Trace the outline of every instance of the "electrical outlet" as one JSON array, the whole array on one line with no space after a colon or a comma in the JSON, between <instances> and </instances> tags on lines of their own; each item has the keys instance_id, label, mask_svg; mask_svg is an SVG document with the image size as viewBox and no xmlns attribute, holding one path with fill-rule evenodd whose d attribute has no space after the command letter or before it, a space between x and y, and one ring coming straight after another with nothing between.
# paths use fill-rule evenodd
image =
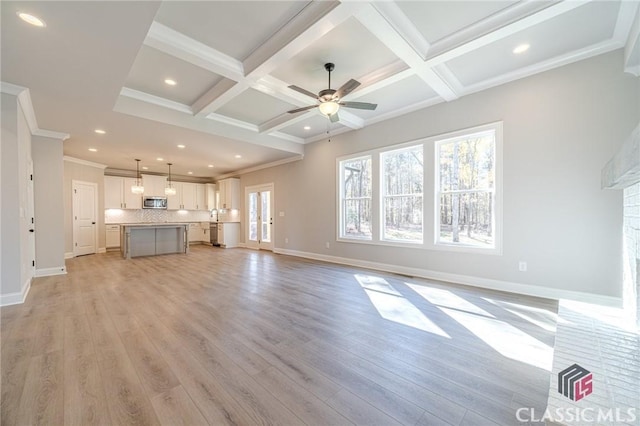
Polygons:
<instances>
[{"instance_id":1,"label":"electrical outlet","mask_svg":"<svg viewBox=\"0 0 640 426\"><path fill-rule=\"evenodd\" d=\"M525 261L520 261L518 265L520 273L521 272L526 272L527 270L527 262Z\"/></svg>"},{"instance_id":2,"label":"electrical outlet","mask_svg":"<svg viewBox=\"0 0 640 426\"><path fill-rule=\"evenodd\" d=\"M330 248L330 244L331 243L327 242L326 241L325 246L328 250Z\"/></svg>"},{"instance_id":3,"label":"electrical outlet","mask_svg":"<svg viewBox=\"0 0 640 426\"><path fill-rule=\"evenodd\" d=\"M285 244L288 244L289 240L288 238L285 238Z\"/></svg>"},{"instance_id":4,"label":"electrical outlet","mask_svg":"<svg viewBox=\"0 0 640 426\"><path fill-rule=\"evenodd\" d=\"M283 217L285 216L285 212L284 211L280 211L279 213L279 217Z\"/></svg>"}]
</instances>

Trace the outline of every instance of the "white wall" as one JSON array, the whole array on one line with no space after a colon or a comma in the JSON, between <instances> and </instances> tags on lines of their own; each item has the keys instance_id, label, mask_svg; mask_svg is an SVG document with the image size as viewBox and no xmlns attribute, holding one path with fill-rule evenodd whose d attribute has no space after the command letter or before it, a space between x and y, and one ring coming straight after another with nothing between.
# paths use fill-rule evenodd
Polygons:
<instances>
[{"instance_id":1,"label":"white wall","mask_svg":"<svg viewBox=\"0 0 640 426\"><path fill-rule=\"evenodd\" d=\"M17 96L1 93L1 146L2 154L1 175L2 221L0 226L2 235L1 246L1 262L0 305L22 302L29 288L32 275L31 263L33 259L29 242L29 230L27 178L28 164L31 160L31 134Z\"/></svg>"},{"instance_id":2,"label":"white wall","mask_svg":"<svg viewBox=\"0 0 640 426\"><path fill-rule=\"evenodd\" d=\"M601 300L621 297L622 267L622 193L600 190L600 171L634 127L640 114L640 79L622 72L622 51L616 51L422 110L359 130L307 145L304 160L241 176L242 194L246 186L270 182L275 183L275 246L289 250L394 265L410 269L433 272L432 276L448 276L461 282L543 295L590 298L585 293L602 296ZM504 187L503 256L497 256L336 242L336 157L436 135L495 121L504 121ZM519 260L528 261L528 272L518 272ZM425 209L433 209L432 201L425 196ZM331 241L331 249L325 249L325 241ZM285 211L285 217L279 217L278 211Z\"/></svg>"},{"instance_id":3,"label":"white wall","mask_svg":"<svg viewBox=\"0 0 640 426\"><path fill-rule=\"evenodd\" d=\"M34 165L35 224L36 275L38 276L62 273L66 271L64 260L64 216L63 193L63 140L38 136L33 136L32 145L32 153Z\"/></svg>"},{"instance_id":4,"label":"white wall","mask_svg":"<svg viewBox=\"0 0 640 426\"><path fill-rule=\"evenodd\" d=\"M96 167L71 161L64 159L63 199L64 209L64 248L65 256L73 255L73 208L72 185L73 180L95 183L99 186L97 195L98 199L98 249L105 249L105 224L103 212L104 212L104 167Z\"/></svg>"}]
</instances>

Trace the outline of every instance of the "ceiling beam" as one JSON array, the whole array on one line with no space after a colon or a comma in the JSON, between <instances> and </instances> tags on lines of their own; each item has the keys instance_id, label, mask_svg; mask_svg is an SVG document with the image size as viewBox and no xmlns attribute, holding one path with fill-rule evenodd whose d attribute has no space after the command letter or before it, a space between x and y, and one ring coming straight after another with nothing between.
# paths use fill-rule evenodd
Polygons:
<instances>
[{"instance_id":1,"label":"ceiling beam","mask_svg":"<svg viewBox=\"0 0 640 426\"><path fill-rule=\"evenodd\" d=\"M143 44L151 47L195 65L232 80L239 81L244 77L244 71L242 63L236 59L170 28L154 21L151 26Z\"/></svg>"},{"instance_id":2,"label":"ceiling beam","mask_svg":"<svg viewBox=\"0 0 640 426\"><path fill-rule=\"evenodd\" d=\"M238 83L236 81L224 78L222 80L213 86L195 101L191 106L193 113L200 116L208 114L209 110L216 100L233 88Z\"/></svg>"},{"instance_id":3,"label":"ceiling beam","mask_svg":"<svg viewBox=\"0 0 640 426\"><path fill-rule=\"evenodd\" d=\"M361 8L355 16L361 23L397 56L401 59L412 69L414 73L424 81L440 96L446 100L453 100L458 97L449 84L434 72L430 67L426 66L423 57L414 48L392 24L383 14L385 9L378 10L377 5L368 4L366 7ZM395 16L394 20L398 21L399 17ZM393 11L397 15L399 11ZM415 31L413 33L415 37Z\"/></svg>"},{"instance_id":4,"label":"ceiling beam","mask_svg":"<svg viewBox=\"0 0 640 426\"><path fill-rule=\"evenodd\" d=\"M278 150L299 154L304 154L304 145L265 134L260 134L255 127L240 126L236 123L230 123L202 117L197 119L189 111L181 110L157 103L150 103L147 98L140 99L139 97L131 96L127 92L121 93L114 107L114 111L146 119L176 126L209 134L213 137L229 139L230 143L234 141L241 141Z\"/></svg>"},{"instance_id":5,"label":"ceiling beam","mask_svg":"<svg viewBox=\"0 0 640 426\"><path fill-rule=\"evenodd\" d=\"M425 61L425 65L430 67L445 63L453 59L505 38L516 33L561 15L589 3L592 0L586 0L582 1L564 1L556 3L530 15L493 30L483 35L466 42L429 58Z\"/></svg>"},{"instance_id":6,"label":"ceiling beam","mask_svg":"<svg viewBox=\"0 0 640 426\"><path fill-rule=\"evenodd\" d=\"M614 37L622 37L625 43L624 58L625 71L636 76L640 76L640 3L634 2L622 2L620 8L618 20L614 34Z\"/></svg>"}]
</instances>

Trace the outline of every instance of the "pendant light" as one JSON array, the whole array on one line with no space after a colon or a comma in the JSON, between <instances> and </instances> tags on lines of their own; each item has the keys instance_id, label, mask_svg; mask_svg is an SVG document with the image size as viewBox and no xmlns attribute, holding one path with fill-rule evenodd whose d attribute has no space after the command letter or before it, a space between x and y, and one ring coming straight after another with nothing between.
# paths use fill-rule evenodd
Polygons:
<instances>
[{"instance_id":1,"label":"pendant light","mask_svg":"<svg viewBox=\"0 0 640 426\"><path fill-rule=\"evenodd\" d=\"M172 163L167 163L167 164L169 167L169 171L168 184L165 188L165 195L175 195L176 193L176 187L175 189L172 185L171 172L171 167Z\"/></svg>"},{"instance_id":2,"label":"pendant light","mask_svg":"<svg viewBox=\"0 0 640 426\"><path fill-rule=\"evenodd\" d=\"M135 194L143 194L144 192L144 187L141 185L140 180L141 178L139 169L139 165L140 159L136 159L135 160L137 163L137 165L136 184L131 186L131 192Z\"/></svg>"}]
</instances>

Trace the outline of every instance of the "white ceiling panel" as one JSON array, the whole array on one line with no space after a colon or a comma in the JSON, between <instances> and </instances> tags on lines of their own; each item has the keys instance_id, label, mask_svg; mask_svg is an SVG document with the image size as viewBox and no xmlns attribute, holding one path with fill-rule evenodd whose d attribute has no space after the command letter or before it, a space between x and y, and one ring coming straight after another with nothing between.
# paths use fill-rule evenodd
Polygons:
<instances>
[{"instance_id":1,"label":"white ceiling panel","mask_svg":"<svg viewBox=\"0 0 640 426\"><path fill-rule=\"evenodd\" d=\"M591 2L537 25L448 61L447 65L463 85L470 85L556 57L566 54L611 38L617 21L620 2L611 1L607 2ZM530 49L518 56L512 52L515 47L524 43L530 44Z\"/></svg>"},{"instance_id":2,"label":"white ceiling panel","mask_svg":"<svg viewBox=\"0 0 640 426\"><path fill-rule=\"evenodd\" d=\"M235 119L258 125L278 116L296 107L288 103L254 89L248 89L220 108L216 113Z\"/></svg>"},{"instance_id":3,"label":"white ceiling panel","mask_svg":"<svg viewBox=\"0 0 640 426\"><path fill-rule=\"evenodd\" d=\"M503 1L400 1L396 3L427 41L432 44L487 17L516 3L516 0Z\"/></svg>"},{"instance_id":4,"label":"white ceiling panel","mask_svg":"<svg viewBox=\"0 0 640 426\"><path fill-rule=\"evenodd\" d=\"M156 21L230 56L242 61L255 49L304 8L308 2L304 1L164 1L161 6L156 17Z\"/></svg>"},{"instance_id":5,"label":"white ceiling panel","mask_svg":"<svg viewBox=\"0 0 640 426\"><path fill-rule=\"evenodd\" d=\"M211 87L223 78L209 71L147 46L143 46L140 50L124 86L187 105L190 105ZM174 86L167 85L164 80L168 78L172 79L178 83Z\"/></svg>"},{"instance_id":6,"label":"white ceiling panel","mask_svg":"<svg viewBox=\"0 0 640 426\"><path fill-rule=\"evenodd\" d=\"M280 130L281 132L304 139L310 138L321 134L325 134L328 130L331 132L344 129L345 126L339 123L332 123L325 117L319 114L314 114L308 118ZM307 125L309 129L304 129Z\"/></svg>"},{"instance_id":7,"label":"white ceiling panel","mask_svg":"<svg viewBox=\"0 0 640 426\"><path fill-rule=\"evenodd\" d=\"M437 98L438 96L423 80L416 76L411 76L407 78L361 97L347 97L347 101L352 100L360 102L365 102L374 103L378 105L375 111L346 108L346 110L360 117L367 119L378 115L385 114L404 107Z\"/></svg>"},{"instance_id":8,"label":"white ceiling panel","mask_svg":"<svg viewBox=\"0 0 640 426\"><path fill-rule=\"evenodd\" d=\"M328 74L324 68L324 63L331 62L335 64L335 69L331 74L331 88L337 89L351 78L358 79L398 60L397 56L392 53L387 47L354 18L350 18L310 45L300 53L274 71L272 75L277 78L315 93L327 88L328 80Z\"/></svg>"}]
</instances>

